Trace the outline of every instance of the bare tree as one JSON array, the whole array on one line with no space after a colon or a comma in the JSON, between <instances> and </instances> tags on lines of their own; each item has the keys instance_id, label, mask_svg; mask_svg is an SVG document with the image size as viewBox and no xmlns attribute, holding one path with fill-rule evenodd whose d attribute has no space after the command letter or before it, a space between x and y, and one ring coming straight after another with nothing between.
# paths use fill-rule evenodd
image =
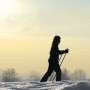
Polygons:
<instances>
[{"instance_id":1,"label":"bare tree","mask_svg":"<svg viewBox=\"0 0 90 90\"><path fill-rule=\"evenodd\" d=\"M75 71L74 72L71 76L71 79L74 80L86 80L86 74L84 70L79 69Z\"/></svg>"},{"instance_id":2,"label":"bare tree","mask_svg":"<svg viewBox=\"0 0 90 90\"><path fill-rule=\"evenodd\" d=\"M2 73L2 81L7 82L15 82L20 80L19 77L18 77L16 72L15 69L11 68L10 69L4 70Z\"/></svg>"},{"instance_id":3,"label":"bare tree","mask_svg":"<svg viewBox=\"0 0 90 90\"><path fill-rule=\"evenodd\" d=\"M62 78L61 76L62 80L69 80L70 78L70 73L69 72L66 68L62 70Z\"/></svg>"},{"instance_id":4,"label":"bare tree","mask_svg":"<svg viewBox=\"0 0 90 90\"><path fill-rule=\"evenodd\" d=\"M36 72L37 71L33 71L30 73L29 80L32 81L40 81L41 77L40 73Z\"/></svg>"},{"instance_id":5,"label":"bare tree","mask_svg":"<svg viewBox=\"0 0 90 90\"><path fill-rule=\"evenodd\" d=\"M0 82L2 78L2 71L4 70L0 69Z\"/></svg>"}]
</instances>

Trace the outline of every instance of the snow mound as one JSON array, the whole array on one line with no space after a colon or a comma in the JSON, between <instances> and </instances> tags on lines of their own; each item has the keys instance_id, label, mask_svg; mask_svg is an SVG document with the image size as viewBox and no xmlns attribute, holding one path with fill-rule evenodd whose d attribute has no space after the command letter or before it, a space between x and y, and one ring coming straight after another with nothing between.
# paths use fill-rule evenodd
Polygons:
<instances>
[{"instance_id":1,"label":"snow mound","mask_svg":"<svg viewBox=\"0 0 90 90\"><path fill-rule=\"evenodd\" d=\"M77 82L73 82L75 83L65 85L64 88L60 89L63 90L90 90L90 82L86 81L81 81L83 82L79 81ZM58 88L58 90L59 90L59 89Z\"/></svg>"},{"instance_id":2,"label":"snow mound","mask_svg":"<svg viewBox=\"0 0 90 90\"><path fill-rule=\"evenodd\" d=\"M0 82L0 90L90 90L90 82L88 81L75 81L77 82L71 81L62 81L60 82Z\"/></svg>"}]
</instances>

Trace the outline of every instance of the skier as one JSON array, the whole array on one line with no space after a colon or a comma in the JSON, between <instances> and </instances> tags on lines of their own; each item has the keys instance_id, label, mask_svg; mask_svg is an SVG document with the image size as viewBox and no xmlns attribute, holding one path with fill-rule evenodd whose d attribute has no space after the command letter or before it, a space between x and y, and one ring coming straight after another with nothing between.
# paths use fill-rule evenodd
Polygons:
<instances>
[{"instance_id":1,"label":"skier","mask_svg":"<svg viewBox=\"0 0 90 90\"><path fill-rule=\"evenodd\" d=\"M60 36L55 36L53 40L52 45L50 52L50 56L48 62L49 62L49 66L47 71L41 80L41 82L43 82L47 81L48 78L52 73L54 70L56 73L56 81L61 81L61 71L58 60L59 60L59 55L66 53L70 52L69 51L69 49L61 50L59 50L58 46L61 40Z\"/></svg>"}]
</instances>

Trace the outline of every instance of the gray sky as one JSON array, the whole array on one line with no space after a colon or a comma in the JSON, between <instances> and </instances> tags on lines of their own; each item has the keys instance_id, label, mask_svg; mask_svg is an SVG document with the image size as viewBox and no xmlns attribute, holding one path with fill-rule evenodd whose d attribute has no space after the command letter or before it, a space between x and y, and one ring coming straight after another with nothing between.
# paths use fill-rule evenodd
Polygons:
<instances>
[{"instance_id":1,"label":"gray sky","mask_svg":"<svg viewBox=\"0 0 90 90\"><path fill-rule=\"evenodd\" d=\"M23 36L52 36L56 34L62 35L65 36L73 36L77 37L78 36L85 37L89 37L90 35L90 4L89 6L90 1L88 0L53 0L10 0L6 1L9 2L6 4L3 2L7 0L4 0L2 3L2 0L0 0L1 4L5 4L2 6L0 6L1 7L3 7L1 10L1 15L0 13L1 18L0 23L0 30L1 34L6 35L7 33L9 34L8 36L20 35ZM2 10L4 7L4 11L2 11ZM10 11L7 11L8 10Z\"/></svg>"}]
</instances>

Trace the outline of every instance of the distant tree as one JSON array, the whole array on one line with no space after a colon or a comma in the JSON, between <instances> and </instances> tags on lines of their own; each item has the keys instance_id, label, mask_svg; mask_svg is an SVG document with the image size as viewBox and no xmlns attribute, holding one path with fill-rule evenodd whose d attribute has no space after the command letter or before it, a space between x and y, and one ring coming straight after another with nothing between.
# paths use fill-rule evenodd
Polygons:
<instances>
[{"instance_id":1,"label":"distant tree","mask_svg":"<svg viewBox=\"0 0 90 90\"><path fill-rule=\"evenodd\" d=\"M69 72L66 68L62 70L62 74L61 79L64 80L69 80L70 78L70 73Z\"/></svg>"},{"instance_id":2,"label":"distant tree","mask_svg":"<svg viewBox=\"0 0 90 90\"><path fill-rule=\"evenodd\" d=\"M4 70L2 73L2 81L7 82L15 82L20 80L20 78L18 77L16 72L15 69L11 68L10 69Z\"/></svg>"},{"instance_id":3,"label":"distant tree","mask_svg":"<svg viewBox=\"0 0 90 90\"><path fill-rule=\"evenodd\" d=\"M84 70L79 69L75 71L74 72L71 76L71 79L74 80L86 80L86 74Z\"/></svg>"},{"instance_id":4,"label":"distant tree","mask_svg":"<svg viewBox=\"0 0 90 90\"><path fill-rule=\"evenodd\" d=\"M90 79L86 79L89 81L90 81Z\"/></svg>"},{"instance_id":5,"label":"distant tree","mask_svg":"<svg viewBox=\"0 0 90 90\"><path fill-rule=\"evenodd\" d=\"M2 78L2 71L4 70L0 69L0 82Z\"/></svg>"},{"instance_id":6,"label":"distant tree","mask_svg":"<svg viewBox=\"0 0 90 90\"><path fill-rule=\"evenodd\" d=\"M29 80L32 81L40 81L41 77L40 73L36 72L37 71L33 71L30 73Z\"/></svg>"}]
</instances>

